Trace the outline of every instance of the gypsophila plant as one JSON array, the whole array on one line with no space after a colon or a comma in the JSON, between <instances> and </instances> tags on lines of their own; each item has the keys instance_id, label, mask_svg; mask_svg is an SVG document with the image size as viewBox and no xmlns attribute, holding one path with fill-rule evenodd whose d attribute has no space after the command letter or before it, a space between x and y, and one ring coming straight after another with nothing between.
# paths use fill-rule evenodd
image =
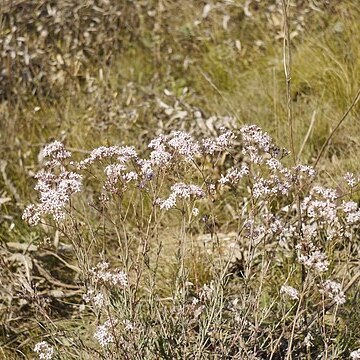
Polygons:
<instances>
[{"instance_id":1,"label":"gypsophila plant","mask_svg":"<svg viewBox=\"0 0 360 360\"><path fill-rule=\"evenodd\" d=\"M86 348L89 356L116 359L193 358L224 358L247 359L313 358L324 353L347 353L340 343L341 331L335 324L342 318L347 299L346 293L358 279L350 266L344 274L344 249L349 247L348 257L353 255L351 246L357 238L360 219L359 205L350 198L359 182L346 173L343 193L317 183L316 172L310 165L288 165L287 151L276 146L270 136L256 125L247 125L237 131L222 128L217 136L198 139L187 133L179 131L163 134L150 141L146 151L129 146L102 146L92 150L86 158L75 161L62 143L56 141L43 149L42 154L47 160L36 176L39 201L25 209L23 218L31 225L45 224L54 226L75 248L82 274L84 307L96 345L91 344ZM34 348L39 354L52 353L44 342ZM222 219L227 219L228 238L220 231ZM93 259L85 256L92 248L101 254ZM201 228L210 235L205 241L197 234ZM90 203L85 194L93 188L95 192ZM174 244L166 255L166 243L172 240ZM356 351L350 354L353 359L357 358Z\"/></svg>"}]
</instances>

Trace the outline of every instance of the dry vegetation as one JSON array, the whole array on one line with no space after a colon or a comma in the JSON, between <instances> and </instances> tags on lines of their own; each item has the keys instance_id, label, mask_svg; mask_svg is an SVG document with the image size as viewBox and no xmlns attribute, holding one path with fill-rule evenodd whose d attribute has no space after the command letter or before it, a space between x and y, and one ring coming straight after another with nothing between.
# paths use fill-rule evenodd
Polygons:
<instances>
[{"instance_id":1,"label":"dry vegetation","mask_svg":"<svg viewBox=\"0 0 360 360\"><path fill-rule=\"evenodd\" d=\"M1 0L0 13L0 359L18 359L204 359L360 359L359 302L359 173L357 155L360 150L360 111L356 96L360 86L360 10L356 1L287 1L290 47L284 45L284 14L282 1L238 0L207 1L135 0ZM291 94L287 97L283 59L284 49L291 52ZM63 200L56 211L43 201L50 187ZM89 167L82 163L98 146L106 146ZM289 103L292 109L293 145L290 140ZM123 146L133 146L137 156L124 153ZM263 131L246 128L245 124L257 124ZM316 175L308 168L298 164L316 165ZM22 215L30 202L36 205L26 213ZM56 139L72 153L70 160L67 153ZM317 163L322 146L328 140L327 145ZM41 170L51 177L35 176ZM193 184L192 188L172 185ZM289 156L283 148L294 149ZM125 163L126 169L113 167ZM145 166L150 160L152 172Z\"/></svg>"}]
</instances>

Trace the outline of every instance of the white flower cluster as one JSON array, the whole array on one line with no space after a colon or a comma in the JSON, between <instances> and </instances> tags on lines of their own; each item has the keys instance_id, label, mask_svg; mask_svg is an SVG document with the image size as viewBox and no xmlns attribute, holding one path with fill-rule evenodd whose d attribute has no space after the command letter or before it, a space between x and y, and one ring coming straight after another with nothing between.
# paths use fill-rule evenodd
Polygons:
<instances>
[{"instance_id":1,"label":"white flower cluster","mask_svg":"<svg viewBox=\"0 0 360 360\"><path fill-rule=\"evenodd\" d=\"M161 135L151 141L148 146L149 148L153 149L153 150L150 155L150 164L154 166L166 166L169 164L173 157L171 153L166 150L166 137L163 135Z\"/></svg>"},{"instance_id":2,"label":"white flower cluster","mask_svg":"<svg viewBox=\"0 0 360 360\"><path fill-rule=\"evenodd\" d=\"M176 206L177 198L188 199L192 196L199 199L205 197L205 192L201 188L197 186L192 184L177 183L171 186L171 192L168 198L164 200L158 199L158 203L161 209L165 209L167 210Z\"/></svg>"},{"instance_id":3,"label":"white flower cluster","mask_svg":"<svg viewBox=\"0 0 360 360\"><path fill-rule=\"evenodd\" d=\"M78 167L80 169L86 169L97 161L102 161L107 159L116 158L118 163L125 163L132 159L137 159L137 154L133 146L123 146L125 147L117 146L111 146L109 147L101 146L91 151L90 156L83 160L79 162Z\"/></svg>"},{"instance_id":4,"label":"white flower cluster","mask_svg":"<svg viewBox=\"0 0 360 360\"><path fill-rule=\"evenodd\" d=\"M289 297L293 300L297 300L299 299L299 295L298 290L290 286L286 285L282 285L280 289L280 294L285 295Z\"/></svg>"},{"instance_id":5,"label":"white flower cluster","mask_svg":"<svg viewBox=\"0 0 360 360\"><path fill-rule=\"evenodd\" d=\"M360 210L358 204L352 201L347 201L349 202L343 202L342 207L343 210L345 214L345 218L348 225L352 225L360 223Z\"/></svg>"},{"instance_id":6,"label":"white flower cluster","mask_svg":"<svg viewBox=\"0 0 360 360\"><path fill-rule=\"evenodd\" d=\"M218 137L214 138L209 138L203 139L201 143L202 145L202 150L203 154L210 155L212 155L216 152L220 152L226 150L226 149L231 147L234 139L236 138L235 134L231 131L224 128L220 128L221 133Z\"/></svg>"},{"instance_id":7,"label":"white flower cluster","mask_svg":"<svg viewBox=\"0 0 360 360\"><path fill-rule=\"evenodd\" d=\"M297 245L298 255L298 259L299 263L310 269L313 269L319 273L324 272L328 270L329 262L327 259L326 255L316 248L314 244L310 240L309 242Z\"/></svg>"},{"instance_id":8,"label":"white flower cluster","mask_svg":"<svg viewBox=\"0 0 360 360\"><path fill-rule=\"evenodd\" d=\"M71 156L71 153L65 149L64 145L60 141L56 141L44 147L41 153L42 156L50 158L50 161L46 162L43 170L34 175L37 181L35 188L40 194L40 204L32 204L26 207L23 214L23 220L27 221L30 225L36 225L40 222L43 215L52 215L55 221L60 221L64 219L66 213L65 209L70 199L71 195L81 191L81 183L82 177L78 173L66 171L63 161Z\"/></svg>"},{"instance_id":9,"label":"white flower cluster","mask_svg":"<svg viewBox=\"0 0 360 360\"><path fill-rule=\"evenodd\" d=\"M335 238L344 238L344 236L350 236L351 232L351 227L360 223L360 210L358 204L352 201L343 201L342 204L339 204L336 190L319 186L314 186L310 191L310 195L304 198L301 204L302 215L303 215L302 221L316 227L326 236L327 240L331 240ZM315 233L311 236L315 240Z\"/></svg>"},{"instance_id":10,"label":"white flower cluster","mask_svg":"<svg viewBox=\"0 0 360 360\"><path fill-rule=\"evenodd\" d=\"M351 359L354 360L360 360L360 349L358 349L356 350L351 352L350 355Z\"/></svg>"},{"instance_id":11,"label":"white flower cluster","mask_svg":"<svg viewBox=\"0 0 360 360\"><path fill-rule=\"evenodd\" d=\"M270 153L274 146L271 138L268 134L263 132L258 126L254 125L249 125L241 128L241 132L244 146L243 150L243 154L249 157L251 162L258 164L262 163L264 160L263 155L262 157L261 152Z\"/></svg>"},{"instance_id":12,"label":"white flower cluster","mask_svg":"<svg viewBox=\"0 0 360 360\"><path fill-rule=\"evenodd\" d=\"M354 187L359 183L360 179L359 176L357 179L356 177L353 173L349 172L346 172L344 176L344 180L345 180L349 187L353 188Z\"/></svg>"},{"instance_id":13,"label":"white flower cluster","mask_svg":"<svg viewBox=\"0 0 360 360\"><path fill-rule=\"evenodd\" d=\"M337 196L337 194L335 190L318 186L314 186L310 191L310 195L303 200L302 205L302 211L307 214L308 217L317 220L324 221L329 224L335 224L337 217L337 213L335 200Z\"/></svg>"},{"instance_id":14,"label":"white flower cluster","mask_svg":"<svg viewBox=\"0 0 360 360\"><path fill-rule=\"evenodd\" d=\"M249 169L248 165L244 164L239 168L233 167L227 171L226 175L221 174L221 178L219 181L220 184L224 185L228 183L235 185L236 184L245 176L249 174Z\"/></svg>"},{"instance_id":15,"label":"white flower cluster","mask_svg":"<svg viewBox=\"0 0 360 360\"><path fill-rule=\"evenodd\" d=\"M342 287L340 283L330 280L325 280L322 285L324 293L328 295L330 299L334 300L336 304L340 305L345 303L346 302L346 298L344 292L342 291Z\"/></svg>"},{"instance_id":16,"label":"white flower cluster","mask_svg":"<svg viewBox=\"0 0 360 360\"><path fill-rule=\"evenodd\" d=\"M48 165L56 165L68 158L71 157L71 152L67 151L65 148L64 144L58 141L54 141L44 147L40 154L43 157L47 157L51 159Z\"/></svg>"},{"instance_id":17,"label":"white flower cluster","mask_svg":"<svg viewBox=\"0 0 360 360\"><path fill-rule=\"evenodd\" d=\"M94 337L99 343L101 347L105 347L112 343L114 343L115 339L113 334L117 321L108 320L102 325L97 326L94 336Z\"/></svg>"},{"instance_id":18,"label":"white flower cluster","mask_svg":"<svg viewBox=\"0 0 360 360\"><path fill-rule=\"evenodd\" d=\"M128 168L123 164L120 163L116 164L110 164L105 168L106 180L103 187L103 189L112 193L116 193L118 190L118 185L120 181L123 185L121 190L126 190L126 184L133 181L137 181L138 177L137 173L133 171L126 172Z\"/></svg>"},{"instance_id":19,"label":"white flower cluster","mask_svg":"<svg viewBox=\"0 0 360 360\"><path fill-rule=\"evenodd\" d=\"M299 177L300 179L305 178L313 178L316 174L316 172L314 168L310 166L301 164L294 167L294 169L299 175Z\"/></svg>"},{"instance_id":20,"label":"white flower cluster","mask_svg":"<svg viewBox=\"0 0 360 360\"><path fill-rule=\"evenodd\" d=\"M89 289L88 289L87 293L83 295L83 298L86 303L92 302L95 307L96 308L100 309L104 306L105 302L105 298L103 294L100 292L95 292L95 290L91 288Z\"/></svg>"},{"instance_id":21,"label":"white flower cluster","mask_svg":"<svg viewBox=\"0 0 360 360\"><path fill-rule=\"evenodd\" d=\"M297 165L296 167L290 168L283 166L279 159L280 149L276 147L271 138L268 134L263 132L260 128L254 125L249 125L241 128L241 132L243 143L243 148L242 152L245 156L244 161L249 164L242 164L241 167L235 166L230 169L225 176L221 175L219 182L223 185L228 184L236 185L242 177L250 173L249 168L251 164L260 166L264 165L268 169L264 172L262 168L261 171L257 172L252 171L254 179L252 190L252 195L256 198L262 197L266 198L272 195L288 195L293 185L297 184L301 180L306 179L310 179L315 175L315 171L312 167L305 165Z\"/></svg>"},{"instance_id":22,"label":"white flower cluster","mask_svg":"<svg viewBox=\"0 0 360 360\"><path fill-rule=\"evenodd\" d=\"M126 273L117 269L113 271L109 271L110 265L106 262L100 262L94 267L90 271L92 279L95 283L106 283L114 285L118 285L123 288L128 287L128 278Z\"/></svg>"},{"instance_id":23,"label":"white flower cluster","mask_svg":"<svg viewBox=\"0 0 360 360\"><path fill-rule=\"evenodd\" d=\"M27 221L31 225L37 225L40 221L42 215L51 215L57 223L65 218L66 213L65 209L70 200L70 198L73 194L81 191L81 184L82 176L74 172L62 171L59 175L55 175L53 172L47 171L40 171L35 177L38 181L35 188L40 194L40 204L32 204L26 207L23 214L23 219Z\"/></svg>"},{"instance_id":24,"label":"white flower cluster","mask_svg":"<svg viewBox=\"0 0 360 360\"><path fill-rule=\"evenodd\" d=\"M180 131L173 131L170 135L166 143L179 154L183 156L185 160L190 161L201 154L200 150L200 146L198 142L193 140L192 136L187 133Z\"/></svg>"},{"instance_id":25,"label":"white flower cluster","mask_svg":"<svg viewBox=\"0 0 360 360\"><path fill-rule=\"evenodd\" d=\"M43 341L38 343L37 343L34 348L34 352L36 352L37 353L40 360L50 360L53 358L54 354L54 348L50 344L45 341Z\"/></svg>"}]
</instances>

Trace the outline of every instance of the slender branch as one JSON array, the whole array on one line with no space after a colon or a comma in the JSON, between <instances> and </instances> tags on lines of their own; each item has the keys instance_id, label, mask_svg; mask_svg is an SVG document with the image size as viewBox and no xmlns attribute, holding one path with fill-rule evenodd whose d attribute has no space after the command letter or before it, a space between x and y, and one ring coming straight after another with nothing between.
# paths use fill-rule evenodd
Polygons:
<instances>
[{"instance_id":1,"label":"slender branch","mask_svg":"<svg viewBox=\"0 0 360 360\"><path fill-rule=\"evenodd\" d=\"M283 63L285 75L286 83L287 110L287 118L289 127L290 147L294 163L296 166L296 158L294 142L293 129L293 112L292 108L291 85L291 70L292 62L291 49L290 47L291 43L289 27L288 16L288 4L286 4L285 0L282 0L283 16L283 28L284 32L283 47Z\"/></svg>"},{"instance_id":2,"label":"slender branch","mask_svg":"<svg viewBox=\"0 0 360 360\"><path fill-rule=\"evenodd\" d=\"M317 157L313 166L315 168L318 164L319 161L323 154L325 149L329 143L334 134L337 130L342 124L345 120L351 111L355 106L359 100L360 98L360 89L359 89L351 104L345 112L342 117L338 123L332 131L324 143Z\"/></svg>"}]
</instances>

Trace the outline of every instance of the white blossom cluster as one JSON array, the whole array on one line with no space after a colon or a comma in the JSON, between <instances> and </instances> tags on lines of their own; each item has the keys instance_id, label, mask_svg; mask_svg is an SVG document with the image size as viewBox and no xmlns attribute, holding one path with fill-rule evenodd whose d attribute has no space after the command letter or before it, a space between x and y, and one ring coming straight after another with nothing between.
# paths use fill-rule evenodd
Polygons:
<instances>
[{"instance_id":1,"label":"white blossom cluster","mask_svg":"<svg viewBox=\"0 0 360 360\"><path fill-rule=\"evenodd\" d=\"M255 125L243 126L240 131L242 136L243 146L242 152L245 156L245 163L233 167L228 170L225 176L222 174L219 182L223 185L227 184L232 185L237 185L242 178L250 174L250 167L255 165L260 166L259 171L252 171L252 194L256 199L261 197L265 199L273 195L281 195L285 196L289 195L291 188L301 180L309 180L315 175L315 171L312 167L305 165L298 165L292 168L288 168L283 165L278 158L280 151L273 142L270 136Z\"/></svg>"},{"instance_id":2,"label":"white blossom cluster","mask_svg":"<svg viewBox=\"0 0 360 360\"><path fill-rule=\"evenodd\" d=\"M360 177L356 177L355 174L351 173L352 172L348 172L344 174L344 179L350 188L354 188L359 183L360 179Z\"/></svg>"},{"instance_id":3,"label":"white blossom cluster","mask_svg":"<svg viewBox=\"0 0 360 360\"><path fill-rule=\"evenodd\" d=\"M308 217L316 220L320 220L324 221L329 224L334 224L337 218L337 207L335 201L337 194L335 190L318 186L314 186L310 191L310 195L305 198L302 203L302 211L307 214Z\"/></svg>"},{"instance_id":4,"label":"white blossom cluster","mask_svg":"<svg viewBox=\"0 0 360 360\"><path fill-rule=\"evenodd\" d=\"M58 165L64 160L71 157L71 152L67 151L64 145L64 144L59 141L55 141L45 146L43 150L40 152L40 156L46 158L50 158L49 162L46 164L49 166L53 166Z\"/></svg>"},{"instance_id":5,"label":"white blossom cluster","mask_svg":"<svg viewBox=\"0 0 360 360\"><path fill-rule=\"evenodd\" d=\"M176 206L177 198L188 199L192 196L197 199L205 197L205 192L201 188L197 186L192 184L177 183L171 186L171 192L168 198L164 200L158 199L158 203L161 209L165 209L167 210Z\"/></svg>"},{"instance_id":6,"label":"white blossom cluster","mask_svg":"<svg viewBox=\"0 0 360 360\"><path fill-rule=\"evenodd\" d=\"M202 153L208 155L212 155L216 152L219 152L227 150L226 149L231 147L236 136L233 132L224 128L220 128L221 133L218 137L214 138L208 138L204 139L201 141L202 149Z\"/></svg>"},{"instance_id":7,"label":"white blossom cluster","mask_svg":"<svg viewBox=\"0 0 360 360\"><path fill-rule=\"evenodd\" d=\"M220 178L219 183L223 185L229 183L234 185L238 183L243 177L249 174L249 169L248 165L244 164L239 168L233 167L228 170L225 176L222 173Z\"/></svg>"},{"instance_id":8,"label":"white blossom cluster","mask_svg":"<svg viewBox=\"0 0 360 360\"><path fill-rule=\"evenodd\" d=\"M325 280L322 285L324 293L329 296L330 299L334 300L336 304L340 305L345 303L346 302L346 298L341 285L340 283L330 280Z\"/></svg>"},{"instance_id":9,"label":"white blossom cluster","mask_svg":"<svg viewBox=\"0 0 360 360\"><path fill-rule=\"evenodd\" d=\"M360 349L358 349L356 350L351 352L350 354L350 358L353 360L360 360Z\"/></svg>"},{"instance_id":10,"label":"white blossom cluster","mask_svg":"<svg viewBox=\"0 0 360 360\"><path fill-rule=\"evenodd\" d=\"M112 343L114 343L115 339L113 333L117 322L113 320L108 320L102 325L97 326L96 330L94 334L94 338L98 341L101 347L105 347Z\"/></svg>"},{"instance_id":11,"label":"white blossom cluster","mask_svg":"<svg viewBox=\"0 0 360 360\"><path fill-rule=\"evenodd\" d=\"M39 204L32 204L26 207L23 214L23 219L31 225L36 225L40 222L43 215L50 215L58 222L64 220L66 213L66 208L73 194L81 191L82 181L82 177L80 174L66 170L61 162L71 156L70 152L66 151L62 143L58 142L54 142L44 148L43 155L53 159L46 163L44 169L39 172L35 175L37 182L35 189L39 192L40 198Z\"/></svg>"},{"instance_id":12,"label":"white blossom cluster","mask_svg":"<svg viewBox=\"0 0 360 360\"><path fill-rule=\"evenodd\" d=\"M345 214L345 218L347 225L352 225L359 224L360 222L360 209L358 205L358 204L353 201L349 201L347 202L343 202L342 207L341 207L343 210Z\"/></svg>"},{"instance_id":13,"label":"white blossom cluster","mask_svg":"<svg viewBox=\"0 0 360 360\"><path fill-rule=\"evenodd\" d=\"M315 176L316 174L316 172L314 168L308 165L303 165L301 164L294 167L294 169L299 175L300 179L303 178L311 178Z\"/></svg>"},{"instance_id":14,"label":"white blossom cluster","mask_svg":"<svg viewBox=\"0 0 360 360\"><path fill-rule=\"evenodd\" d=\"M103 189L112 193L116 193L118 190L119 181L122 183L122 191L126 190L126 184L132 182L138 181L138 174L133 171L126 172L128 168L123 164L119 163L117 164L110 164L105 168L106 180L103 187Z\"/></svg>"},{"instance_id":15,"label":"white blossom cluster","mask_svg":"<svg viewBox=\"0 0 360 360\"><path fill-rule=\"evenodd\" d=\"M286 180L282 180L279 176L273 174L267 179L257 176L254 178L254 182L252 190L253 195L255 198L264 197L266 198L270 195L288 195L289 191L292 186L290 182Z\"/></svg>"},{"instance_id":16,"label":"white blossom cluster","mask_svg":"<svg viewBox=\"0 0 360 360\"><path fill-rule=\"evenodd\" d=\"M54 348L50 344L45 341L43 341L38 343L37 343L34 348L34 352L37 353L38 356L40 360L50 360L53 358L54 354Z\"/></svg>"},{"instance_id":17,"label":"white blossom cluster","mask_svg":"<svg viewBox=\"0 0 360 360\"><path fill-rule=\"evenodd\" d=\"M274 146L271 138L268 134L263 132L258 126L254 125L250 125L246 126L243 126L240 131L242 136L244 148L243 149L243 154L249 157L251 162L258 164L262 163L264 161L264 157L263 157L261 152L270 153Z\"/></svg>"},{"instance_id":18,"label":"white blossom cluster","mask_svg":"<svg viewBox=\"0 0 360 360\"><path fill-rule=\"evenodd\" d=\"M298 290L290 286L286 285L282 285L280 289L280 294L288 296L289 298L293 300L297 300L299 299L299 295Z\"/></svg>"},{"instance_id":19,"label":"white blossom cluster","mask_svg":"<svg viewBox=\"0 0 360 360\"><path fill-rule=\"evenodd\" d=\"M110 264L104 261L99 263L89 271L92 279L95 283L105 283L113 285L117 285L125 289L128 285L128 278L126 273L122 271L117 269L112 271L109 270Z\"/></svg>"},{"instance_id":20,"label":"white blossom cluster","mask_svg":"<svg viewBox=\"0 0 360 360\"><path fill-rule=\"evenodd\" d=\"M180 131L173 131L167 140L167 144L178 154L184 157L186 161L190 161L201 154L200 150L200 146L198 142L193 140L192 136L190 134Z\"/></svg>"},{"instance_id":21,"label":"white blossom cluster","mask_svg":"<svg viewBox=\"0 0 360 360\"><path fill-rule=\"evenodd\" d=\"M302 221L310 224L320 231L326 236L327 240L331 240L337 238L341 238L348 237L351 232L350 229L360 223L360 210L358 204L353 201L344 201L340 204L338 200L338 195L336 190L319 186L315 186L310 190L310 194L302 200L301 207L303 217ZM316 232L315 231L311 238L315 239Z\"/></svg>"},{"instance_id":22,"label":"white blossom cluster","mask_svg":"<svg viewBox=\"0 0 360 360\"><path fill-rule=\"evenodd\" d=\"M105 299L104 295L100 292L96 292L93 288L90 288L83 296L84 301L87 303L92 302L95 307L96 308L101 309L105 304Z\"/></svg>"},{"instance_id":23,"label":"white blossom cluster","mask_svg":"<svg viewBox=\"0 0 360 360\"><path fill-rule=\"evenodd\" d=\"M297 246L298 252L298 259L299 263L310 269L314 269L316 271L320 273L324 272L328 270L329 262L325 254L318 249L311 241L306 243L300 244Z\"/></svg>"},{"instance_id":24,"label":"white blossom cluster","mask_svg":"<svg viewBox=\"0 0 360 360\"><path fill-rule=\"evenodd\" d=\"M133 146L123 146L125 147L117 146L111 146L109 147L101 146L91 151L90 156L83 160L78 163L78 169L86 169L97 161L101 161L108 160L112 158L116 158L117 162L123 164L127 162L131 159L137 159L137 154Z\"/></svg>"}]
</instances>

